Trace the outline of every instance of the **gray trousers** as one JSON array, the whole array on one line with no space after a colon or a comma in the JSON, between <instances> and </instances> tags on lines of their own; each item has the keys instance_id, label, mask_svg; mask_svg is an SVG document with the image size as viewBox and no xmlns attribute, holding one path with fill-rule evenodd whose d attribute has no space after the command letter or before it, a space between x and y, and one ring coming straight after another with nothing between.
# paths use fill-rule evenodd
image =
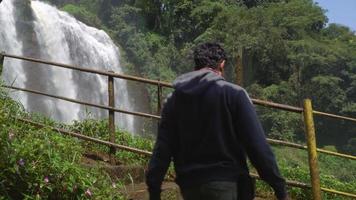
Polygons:
<instances>
[{"instance_id":1,"label":"gray trousers","mask_svg":"<svg viewBox=\"0 0 356 200\"><path fill-rule=\"evenodd\" d=\"M185 200L237 200L238 193L237 187L237 183L235 182L221 181L212 181L214 182L209 182L201 185L188 188L181 188L181 192L184 199Z\"/></svg>"}]
</instances>

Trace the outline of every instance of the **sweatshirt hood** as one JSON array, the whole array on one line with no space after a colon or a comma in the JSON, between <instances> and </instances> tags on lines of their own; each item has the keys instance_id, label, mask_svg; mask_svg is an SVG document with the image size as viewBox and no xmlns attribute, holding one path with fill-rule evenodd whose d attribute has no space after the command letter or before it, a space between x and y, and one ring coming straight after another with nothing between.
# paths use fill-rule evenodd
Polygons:
<instances>
[{"instance_id":1,"label":"sweatshirt hood","mask_svg":"<svg viewBox=\"0 0 356 200\"><path fill-rule=\"evenodd\" d=\"M213 83L219 80L224 80L224 78L223 77L208 69L203 69L199 70L186 73L178 77L173 83L173 85L174 89L180 92L187 94L199 94L204 91Z\"/></svg>"}]
</instances>

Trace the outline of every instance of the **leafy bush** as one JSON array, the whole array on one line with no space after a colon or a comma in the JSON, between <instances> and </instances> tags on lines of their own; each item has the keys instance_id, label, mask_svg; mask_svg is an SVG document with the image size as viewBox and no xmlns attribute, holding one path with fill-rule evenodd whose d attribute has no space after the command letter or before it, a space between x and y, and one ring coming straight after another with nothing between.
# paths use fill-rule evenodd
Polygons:
<instances>
[{"instance_id":1,"label":"leafy bush","mask_svg":"<svg viewBox=\"0 0 356 200\"><path fill-rule=\"evenodd\" d=\"M144 139L144 138L138 136L134 136L126 132L119 131L118 134L118 139L119 137L118 143L127 146L149 151L152 151L153 147L153 141L148 139ZM119 150L116 155L120 160L121 161L128 164L137 164L146 165L148 161L148 158L138 154L126 151L121 151Z\"/></svg>"},{"instance_id":2,"label":"leafy bush","mask_svg":"<svg viewBox=\"0 0 356 200\"><path fill-rule=\"evenodd\" d=\"M121 197L118 191L113 191L111 181L108 176L103 176L104 172L97 168L88 169L80 165L80 159L84 150L78 141L72 138L61 135L46 128L39 129L16 120L13 116L22 112L22 108L15 102L7 98L5 92L1 92L0 107L0 158L0 197L8 199L84 199L92 198L97 199L120 199Z\"/></svg>"},{"instance_id":3,"label":"leafy bush","mask_svg":"<svg viewBox=\"0 0 356 200\"><path fill-rule=\"evenodd\" d=\"M71 125L66 127L69 129L69 130L75 132L87 135L88 136L96 138L103 140L109 141L108 121L106 120L102 120L86 119L82 121L73 121L75 122ZM80 142L84 148L88 151L101 151L106 152L110 149L108 147L103 145L91 142L85 141L80 141Z\"/></svg>"},{"instance_id":4,"label":"leafy bush","mask_svg":"<svg viewBox=\"0 0 356 200\"><path fill-rule=\"evenodd\" d=\"M75 132L79 132L88 136L108 141L109 139L108 124L108 120L101 120L87 119L80 122L76 120L73 125L66 127ZM127 132L123 131L119 129L120 130L116 130L116 141L115 143L144 150L151 151L153 148L153 141L148 139L143 138L139 136L135 136ZM120 162L127 164L143 164L147 162L148 158L138 154L129 152L122 150L118 150L116 155ZM91 142L81 141L81 143L86 150L86 151L103 152L108 152L109 148L103 145L99 144L94 144Z\"/></svg>"},{"instance_id":5,"label":"leafy bush","mask_svg":"<svg viewBox=\"0 0 356 200\"><path fill-rule=\"evenodd\" d=\"M356 190L355 174L353 171L355 165L355 161L345 159L319 153L318 157L320 172L321 187L326 188L352 193ZM307 152L303 150L293 149L285 147L276 147L273 148L276 155L281 172L286 179L305 183L310 184L310 178ZM304 190L297 188L289 188L290 195L297 199L311 199L311 190ZM330 194L322 191L323 199L337 200L335 199L348 199L343 196Z\"/></svg>"}]
</instances>

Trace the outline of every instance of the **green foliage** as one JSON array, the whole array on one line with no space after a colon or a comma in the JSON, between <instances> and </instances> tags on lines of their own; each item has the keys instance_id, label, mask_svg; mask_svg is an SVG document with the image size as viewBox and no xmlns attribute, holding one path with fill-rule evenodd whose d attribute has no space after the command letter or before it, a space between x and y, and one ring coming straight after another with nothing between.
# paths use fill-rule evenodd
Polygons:
<instances>
[{"instance_id":1,"label":"green foliage","mask_svg":"<svg viewBox=\"0 0 356 200\"><path fill-rule=\"evenodd\" d=\"M347 145L345 147L345 151L350 154L355 156L356 154L356 139L355 137L350 139L349 138Z\"/></svg>"},{"instance_id":2,"label":"green foliage","mask_svg":"<svg viewBox=\"0 0 356 200\"><path fill-rule=\"evenodd\" d=\"M109 141L108 120L101 120L87 119L80 122L76 120L72 125L65 127L71 131L84 134L91 137L97 138L102 140ZM143 138L139 136L135 136L130 133L120 130L116 130L115 139L116 137L116 143L122 145L136 148L149 151L152 151L153 147L153 143L152 140ZM148 159L144 156L122 150L118 150L116 155L119 161L126 164L145 164ZM109 148L105 146L100 144L96 144L91 142L81 141L81 146L88 152L108 152Z\"/></svg>"},{"instance_id":3,"label":"green foliage","mask_svg":"<svg viewBox=\"0 0 356 200\"><path fill-rule=\"evenodd\" d=\"M350 193L356 185L355 184L356 176L356 172L354 168L356 161L348 159L335 157L326 155L324 154L319 154L319 160L318 158L320 169L320 173L324 175L332 176L335 179L348 185L344 187L346 188L344 189L349 188ZM330 183L328 187L333 187ZM342 163L342 166L340 166L340 163Z\"/></svg>"},{"instance_id":4,"label":"green foliage","mask_svg":"<svg viewBox=\"0 0 356 200\"><path fill-rule=\"evenodd\" d=\"M356 185L355 178L356 174L355 170L353 170L356 163L355 161L328 155L322 154L318 154L320 171L321 186L325 188L330 188L341 191L352 193L355 191ZM290 180L307 183L308 185L310 182L310 177L308 165L308 158L306 150L299 150L286 147L274 147L273 149L277 159L281 172L283 176ZM296 188L289 188L289 191L292 197L296 199L311 199L311 192L303 190ZM349 199L343 196L328 194L330 193L323 192L323 199ZM265 187L261 186L262 191L269 191L262 188Z\"/></svg>"},{"instance_id":5,"label":"green foliage","mask_svg":"<svg viewBox=\"0 0 356 200\"><path fill-rule=\"evenodd\" d=\"M19 103L12 100L9 95L7 91L4 90L4 88L2 88L3 83L0 79L0 118L2 120L4 120L8 113L12 113L14 117L15 116L23 115L24 114L24 110L23 106Z\"/></svg>"},{"instance_id":6,"label":"green foliage","mask_svg":"<svg viewBox=\"0 0 356 200\"><path fill-rule=\"evenodd\" d=\"M118 138L119 144L144 150L151 152L153 149L153 141L148 139L145 139L139 136L133 136L132 134L125 132L119 131L117 137L118 135ZM119 159L121 161L128 164L137 164L145 166L146 165L148 161L148 157L145 157L136 153L129 152L127 151L119 150L116 155Z\"/></svg>"},{"instance_id":7,"label":"green foliage","mask_svg":"<svg viewBox=\"0 0 356 200\"><path fill-rule=\"evenodd\" d=\"M355 173L353 169L356 161L354 161L323 154L319 154L319 159L321 186L325 188L333 189L346 192L353 193L356 187L355 178ZM310 178L307 151L303 150L288 148L290 147L273 147L273 150L276 156L281 173L286 179L303 183L310 184ZM302 200L307 199L312 199L312 194L310 189L305 189L294 187L289 187L288 192L292 199ZM267 199L273 199L273 189L264 182L258 180L256 185L257 189L257 193ZM339 200L350 199L343 196L322 192L323 199L328 199L332 200L337 199Z\"/></svg>"},{"instance_id":8,"label":"green foliage","mask_svg":"<svg viewBox=\"0 0 356 200\"><path fill-rule=\"evenodd\" d=\"M354 106L356 79L355 73L356 43L355 35L348 28L332 24L325 28L327 20L323 10L311 0L296 0L286 1L282 0L246 1L237 2L227 0L223 1L203 0L196 1L176 0L163 0L153 1L149 0L125 1L116 2L107 0L95 1L82 0L78 1L51 0L56 4L61 6L78 18L88 22L100 28L104 27L122 47L129 62L133 64L138 72L144 77L168 81L172 81L177 75L192 70L191 49L195 44L206 41L217 41L223 43L229 54L226 78L234 81L233 69L238 52L244 49L245 80L247 85L257 84L266 92L274 90L272 94L267 97L259 96L254 97L280 101L287 104L299 105L301 100L306 97L313 98L314 107L320 110L336 113L351 115L356 114L356 106ZM352 130L348 127L331 127L325 120L317 124L320 131L342 129L348 136ZM150 98L152 110L156 110L156 87L147 87ZM339 142L338 150L344 149L350 137L341 137ZM323 141L322 145L328 145L336 133L326 132L325 137L330 138ZM278 116L271 114L263 124L269 124L277 121ZM269 125L266 132L275 132L281 128L276 129ZM292 126L288 132L299 132L298 126ZM101 22L96 22L97 17L101 18Z\"/></svg>"},{"instance_id":9,"label":"green foliage","mask_svg":"<svg viewBox=\"0 0 356 200\"><path fill-rule=\"evenodd\" d=\"M356 36L349 28L334 24L325 25L328 20L323 9L311 0L248 0L240 1L226 0L222 1L208 0L191 1L187 0L124 0L120 1L100 0L50 0L80 19L82 17L85 22L100 28L105 28L124 51L130 66L135 66L136 72L145 77L167 81L171 81L179 74L189 71L193 68L191 48L200 42L215 41L222 43L228 52L228 59L225 76L227 80L235 80L234 68L237 55L243 50L245 85L252 97L296 106L300 106L303 98L312 98L314 109L356 117ZM325 118L315 117L318 146L334 146L337 150L355 155L355 124ZM267 134L271 137L279 139L300 142L304 140L303 126L300 115L286 112L257 107L261 119ZM323 185L346 191L355 191L354 178L352 163L328 157L320 156ZM306 157L291 151L282 151L288 161L282 162L284 174L301 181L308 181ZM109 136L104 130L105 125L90 121L75 124L74 130L82 130L93 136L105 139ZM150 150L151 146L142 141L136 144L130 136L117 132L118 137L123 137L126 144L139 146ZM156 87L147 87L152 110L156 110ZM146 162L131 154L119 151L118 156L133 163L137 159L141 163ZM310 194L297 189L291 189L293 195L298 199L308 199ZM336 166L346 163L342 170ZM327 195L328 199L339 198ZM296 156L304 159L290 159Z\"/></svg>"},{"instance_id":10,"label":"green foliage","mask_svg":"<svg viewBox=\"0 0 356 200\"><path fill-rule=\"evenodd\" d=\"M48 128L39 129L12 118L19 114L24 115L22 108L19 104L7 98L7 94L1 90L0 107L0 158L0 196L9 199L86 199L94 198L97 199L120 199L121 195L116 191L112 191L110 178L102 171L96 168L88 169L80 165L80 160L84 150L78 141L70 137L66 137L52 131Z\"/></svg>"},{"instance_id":11,"label":"green foliage","mask_svg":"<svg viewBox=\"0 0 356 200\"><path fill-rule=\"evenodd\" d=\"M327 112L331 112L340 108L341 108L346 100L346 95L345 91L341 89L342 79L338 77L330 76L316 76L311 79L311 85L307 88L310 89L314 93L314 97L313 102L316 106L316 109L318 109L317 105L321 105L325 104L328 106L323 106L323 110ZM334 88L331 91L330 88ZM327 93L324 91L328 91Z\"/></svg>"},{"instance_id":12,"label":"green foliage","mask_svg":"<svg viewBox=\"0 0 356 200\"><path fill-rule=\"evenodd\" d=\"M82 121L75 121L72 125L65 127L69 130L73 132L85 134L85 135L103 140L108 141L110 137L109 134L108 120L102 120L86 119ZM85 141L81 141L82 146L88 151L98 151L107 152L109 148L103 145Z\"/></svg>"},{"instance_id":13,"label":"green foliage","mask_svg":"<svg viewBox=\"0 0 356 200\"><path fill-rule=\"evenodd\" d=\"M261 98L292 105L300 105L303 98L311 98L315 109L354 116L354 67L356 49L353 42L356 37L349 29L335 25L331 25L327 28L323 27L327 21L322 9L310 0L291 0L293 1L271 2L254 7L248 8L236 5L223 6L223 11L217 15L209 28L194 41L206 41L212 38L225 44L232 56L232 62L240 50L244 49L244 60L246 85L250 85L249 89L255 89L259 87L259 95L254 95L255 98ZM328 145L335 141L339 151L347 144L352 129L348 124L341 124L337 125L325 119L320 119L317 125L321 145ZM262 117L267 132L273 135L280 134L291 136L300 132L300 125L291 126L289 122L283 122L283 116L266 110ZM284 124L289 130L282 129L279 124ZM338 137L341 131L346 137ZM287 116L293 121L298 119L294 117ZM253 93L257 91L249 90Z\"/></svg>"},{"instance_id":14,"label":"green foliage","mask_svg":"<svg viewBox=\"0 0 356 200\"><path fill-rule=\"evenodd\" d=\"M72 4L67 4L61 9L64 11L68 12L79 20L88 25L93 26L99 27L101 26L101 22L99 18L94 14L90 12L85 8L81 6L79 6Z\"/></svg>"},{"instance_id":15,"label":"green foliage","mask_svg":"<svg viewBox=\"0 0 356 200\"><path fill-rule=\"evenodd\" d=\"M257 111L260 117L263 122L264 127L267 131L267 136L274 139L278 139L286 141L303 141L304 135L304 125L300 114L263 107L257 107ZM278 102L282 100L290 102L298 102L298 91L295 91L295 87L291 80L288 82L283 81L278 85L274 84L269 86L265 88L260 87L258 84L254 84L249 87L250 94L255 97L269 101Z\"/></svg>"}]
</instances>

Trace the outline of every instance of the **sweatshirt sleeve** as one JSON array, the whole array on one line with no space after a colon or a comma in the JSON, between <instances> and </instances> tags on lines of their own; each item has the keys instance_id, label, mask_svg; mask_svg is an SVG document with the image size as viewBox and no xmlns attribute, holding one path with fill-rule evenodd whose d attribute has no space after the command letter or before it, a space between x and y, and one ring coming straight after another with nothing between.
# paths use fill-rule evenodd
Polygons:
<instances>
[{"instance_id":1,"label":"sweatshirt sleeve","mask_svg":"<svg viewBox=\"0 0 356 200\"><path fill-rule=\"evenodd\" d=\"M245 91L241 90L238 94L236 111L237 117L237 125L236 129L248 156L253 165L257 170L260 177L270 185L274 190L275 194L278 199L283 199L287 196L286 185L285 181L280 174L275 157L267 141L261 124L258 118L254 107L250 99Z\"/></svg>"},{"instance_id":2,"label":"sweatshirt sleeve","mask_svg":"<svg viewBox=\"0 0 356 200\"><path fill-rule=\"evenodd\" d=\"M172 139L171 134L172 136L174 130L173 125L174 119L173 121L172 104L172 99L173 98L169 97L163 108L161 116L161 120L159 125L159 129L154 148L152 157L151 157L146 175L146 183L148 187L148 192L149 190L151 200L155 200L160 199L161 187L163 180L169 166L171 160L172 154L172 149L171 151L172 143Z\"/></svg>"}]
</instances>

